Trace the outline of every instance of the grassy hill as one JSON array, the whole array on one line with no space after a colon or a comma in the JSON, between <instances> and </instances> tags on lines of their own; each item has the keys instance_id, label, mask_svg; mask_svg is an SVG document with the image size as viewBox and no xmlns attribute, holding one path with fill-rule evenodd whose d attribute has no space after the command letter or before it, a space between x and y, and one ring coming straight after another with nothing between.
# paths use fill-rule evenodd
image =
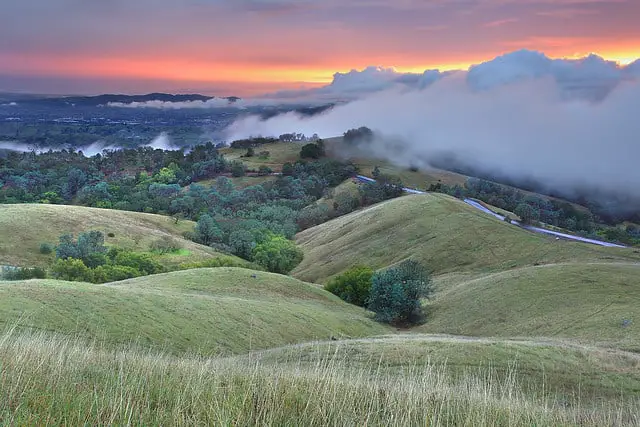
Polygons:
<instances>
[{"instance_id":1,"label":"grassy hill","mask_svg":"<svg viewBox=\"0 0 640 427\"><path fill-rule=\"evenodd\" d=\"M452 197L441 194L424 194L407 196L385 202L350 214L306 230L297 235L296 240L305 252L304 260L291 274L302 280L321 283L330 277L356 264L365 264L377 269L391 265L409 257L421 261L437 275L454 272L460 274L497 272L519 267L562 262L613 261L638 262L640 255L629 249L615 249L561 240L528 232L487 215Z\"/></svg>"},{"instance_id":2,"label":"grassy hill","mask_svg":"<svg viewBox=\"0 0 640 427\"><path fill-rule=\"evenodd\" d=\"M237 268L216 268L191 270L143 277L111 284L97 285L49 280L37 280L22 282L0 282L0 325L47 331L99 340L111 344L124 344L132 341L144 347L152 347L173 353L188 352L204 354L219 353L237 353L317 339L327 339L331 336L364 336L383 333L387 328L372 321L362 309L349 305L316 286L285 276Z\"/></svg>"},{"instance_id":3,"label":"grassy hill","mask_svg":"<svg viewBox=\"0 0 640 427\"><path fill-rule=\"evenodd\" d=\"M640 320L640 264L579 263L527 267L483 276L450 284L439 291L429 308L430 317L427 323L417 329L422 331L481 336L530 336L561 337L587 340L621 348L640 350L640 337L637 324ZM624 320L631 321L627 326L622 325Z\"/></svg>"},{"instance_id":4,"label":"grassy hill","mask_svg":"<svg viewBox=\"0 0 640 427\"><path fill-rule=\"evenodd\" d=\"M153 243L165 235L173 238L183 249L177 253L161 256L159 260L168 265L201 260L221 255L212 249L182 238L184 232L193 230L194 222L182 220L176 224L172 218L160 215L76 206L40 204L16 204L0 206L0 264L27 266L46 265L52 260L52 255L43 255L39 253L40 244L44 242L57 244L60 234L71 233L76 235L81 232L92 230L102 231L108 244L139 251L148 251ZM113 233L113 237L109 237L109 233Z\"/></svg>"}]
</instances>

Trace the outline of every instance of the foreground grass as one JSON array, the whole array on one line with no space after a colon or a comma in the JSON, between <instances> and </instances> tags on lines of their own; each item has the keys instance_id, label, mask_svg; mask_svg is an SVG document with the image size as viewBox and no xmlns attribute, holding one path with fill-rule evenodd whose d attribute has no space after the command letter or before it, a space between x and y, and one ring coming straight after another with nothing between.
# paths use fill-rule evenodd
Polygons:
<instances>
[{"instance_id":1,"label":"foreground grass","mask_svg":"<svg viewBox=\"0 0 640 427\"><path fill-rule=\"evenodd\" d=\"M6 335L0 338L0 423L15 425L63 424L68 425L362 425L502 426L627 425L638 422L638 403L622 400L602 403L598 408L582 408L577 401L559 407L539 398L529 398L519 390L516 373L503 380L494 377L490 371L471 373L453 380L442 369L430 364L408 368L402 372L390 374L376 367L347 369L348 363L340 354L325 356L312 365L301 362L280 367L256 359L207 359L192 357L177 358L155 353L105 349L99 345L41 335Z\"/></svg>"},{"instance_id":2,"label":"foreground grass","mask_svg":"<svg viewBox=\"0 0 640 427\"><path fill-rule=\"evenodd\" d=\"M237 268L214 268L189 270L137 278L112 284L98 285L47 280L36 280L21 282L0 282L0 325L15 325L23 329L45 330L67 335L78 335L116 345L134 342L139 345L163 350L170 353L233 354L334 336L368 336L387 332L387 328L373 321L363 309L345 303L333 295L315 286L286 276Z\"/></svg>"},{"instance_id":3,"label":"foreground grass","mask_svg":"<svg viewBox=\"0 0 640 427\"><path fill-rule=\"evenodd\" d=\"M57 245L59 236L66 233L77 234L84 231L97 230L104 233L107 244L142 252L149 251L153 243L163 237L169 236L183 249L182 253L169 254L157 257L159 261L168 266L174 266L184 262L200 261L221 255L212 249L185 239L181 236L184 232L193 230L194 222L182 220L176 224L172 218L160 215L105 209L91 208L76 206L40 204L16 204L0 206L0 264L23 266L45 266L51 262L53 255L43 255L39 253L40 244L44 242Z\"/></svg>"},{"instance_id":4,"label":"foreground grass","mask_svg":"<svg viewBox=\"0 0 640 427\"><path fill-rule=\"evenodd\" d=\"M528 232L487 215L452 197L441 194L427 194L406 196L375 205L303 231L296 236L296 241L306 253L303 262L291 273L296 277L306 281L323 283L330 277L358 264L366 264L376 269L385 267L410 257L423 263L431 269L435 275L446 273L485 273L532 265L576 261L640 261L640 256L631 249L604 248L575 242L564 241Z\"/></svg>"}]
</instances>

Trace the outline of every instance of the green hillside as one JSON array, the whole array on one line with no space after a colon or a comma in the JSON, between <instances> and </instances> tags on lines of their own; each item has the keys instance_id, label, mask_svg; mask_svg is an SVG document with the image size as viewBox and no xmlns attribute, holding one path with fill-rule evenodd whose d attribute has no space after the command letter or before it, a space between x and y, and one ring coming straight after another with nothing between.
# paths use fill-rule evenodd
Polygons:
<instances>
[{"instance_id":1,"label":"green hillside","mask_svg":"<svg viewBox=\"0 0 640 427\"><path fill-rule=\"evenodd\" d=\"M219 353L237 353L334 336L364 336L383 333L389 329L372 321L364 310L347 304L322 289L286 276L235 268L216 268L191 270L148 276L111 284L97 285L46 280L35 280L23 282L0 282L0 325L53 332L96 339L111 344L124 344L130 342L146 347L152 347L174 353L187 352L206 354Z\"/></svg>"},{"instance_id":2,"label":"green hillside","mask_svg":"<svg viewBox=\"0 0 640 427\"><path fill-rule=\"evenodd\" d=\"M385 267L410 257L422 262L437 275L445 273L486 273L539 264L567 262L639 261L640 256L631 249L602 248L597 246L561 240L528 232L489 216L452 197L441 194L427 194L406 196L375 205L306 230L297 235L296 240L305 252L304 260L291 274L302 280L322 283L332 276L356 264L365 264L377 269Z\"/></svg>"},{"instance_id":3,"label":"green hillside","mask_svg":"<svg viewBox=\"0 0 640 427\"><path fill-rule=\"evenodd\" d=\"M182 237L184 232L193 230L194 222L180 220L177 224L172 218L160 215L114 210L62 205L36 204L16 204L12 205L0 205L0 264L23 266L47 265L53 256L39 254L40 244L44 242L56 244L61 234L72 233L76 235L81 232L92 230L98 230L103 232L107 244L138 251L148 251L153 243L164 236L168 236L175 240L183 249L180 253L161 256L159 260L165 264L178 264L184 262L198 261L221 255L212 249L195 243Z\"/></svg>"},{"instance_id":4,"label":"green hillside","mask_svg":"<svg viewBox=\"0 0 640 427\"><path fill-rule=\"evenodd\" d=\"M629 349L640 350L640 335L638 331L640 316L640 264L577 263L528 267L492 274L455 284L451 283L439 292L429 307L430 316L426 324L417 329L423 331L480 336L536 336L574 338ZM631 323L624 327L625 320Z\"/></svg>"}]
</instances>

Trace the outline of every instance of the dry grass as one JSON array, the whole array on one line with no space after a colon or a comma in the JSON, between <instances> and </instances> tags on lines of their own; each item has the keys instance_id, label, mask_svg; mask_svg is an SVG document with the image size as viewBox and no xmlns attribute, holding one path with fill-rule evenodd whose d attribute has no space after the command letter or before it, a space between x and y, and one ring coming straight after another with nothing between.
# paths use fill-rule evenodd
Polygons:
<instances>
[{"instance_id":1,"label":"dry grass","mask_svg":"<svg viewBox=\"0 0 640 427\"><path fill-rule=\"evenodd\" d=\"M105 349L101 345L43 335L24 335L6 334L0 338L0 423L11 425L243 425L322 426L330 425L465 426L580 426L629 425L638 423L639 403L620 398L602 402L598 407L585 406L577 399L557 405L542 397L530 397L519 387L517 369L506 376L495 376L491 369L474 371L453 379L443 367L429 363L407 367L392 373L377 365L351 367L347 355L339 351L326 354L310 365L302 358L283 365L264 362L260 358L208 359L193 357L175 357L129 349L117 350Z\"/></svg>"},{"instance_id":2,"label":"dry grass","mask_svg":"<svg viewBox=\"0 0 640 427\"><path fill-rule=\"evenodd\" d=\"M221 255L212 249L184 239L182 233L193 230L194 222L182 220L176 224L172 218L160 215L114 210L62 205L36 204L16 204L14 205L0 205L0 264L25 266L46 265L51 261L53 255L43 255L39 253L40 244L44 242L56 244L61 234L72 233L76 235L81 232L92 230L102 231L108 244L139 251L148 251L152 243L164 236L171 236L185 251L180 254L166 255L159 260L169 265L202 260ZM108 237L108 233L113 233L115 237Z\"/></svg>"}]
</instances>

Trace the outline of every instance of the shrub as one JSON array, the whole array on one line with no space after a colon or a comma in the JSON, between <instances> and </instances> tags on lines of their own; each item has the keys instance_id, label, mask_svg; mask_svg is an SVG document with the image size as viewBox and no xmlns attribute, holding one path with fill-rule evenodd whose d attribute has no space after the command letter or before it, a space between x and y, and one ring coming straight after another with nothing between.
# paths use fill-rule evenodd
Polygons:
<instances>
[{"instance_id":1,"label":"shrub","mask_svg":"<svg viewBox=\"0 0 640 427\"><path fill-rule=\"evenodd\" d=\"M52 245L48 243L42 243L40 246L39 252L46 255L51 254L53 251L54 250Z\"/></svg>"},{"instance_id":2,"label":"shrub","mask_svg":"<svg viewBox=\"0 0 640 427\"><path fill-rule=\"evenodd\" d=\"M408 260L386 270L375 273L372 278L372 284L368 304L368 308L375 313L377 321L398 325L406 325L418 323L424 319L424 315L421 304L421 298L430 298L433 293L433 289L428 272L419 262Z\"/></svg>"},{"instance_id":3,"label":"shrub","mask_svg":"<svg viewBox=\"0 0 640 427\"><path fill-rule=\"evenodd\" d=\"M170 236L165 235L151 243L151 249L156 252L163 254L176 252L182 248L181 244L176 240Z\"/></svg>"},{"instance_id":4,"label":"shrub","mask_svg":"<svg viewBox=\"0 0 640 427\"><path fill-rule=\"evenodd\" d=\"M325 287L326 290L336 295L346 302L363 307L365 306L369 297L371 287L373 272L371 268L364 266L355 266L330 280Z\"/></svg>"},{"instance_id":5,"label":"shrub","mask_svg":"<svg viewBox=\"0 0 640 427\"><path fill-rule=\"evenodd\" d=\"M241 177L245 175L246 169L244 165L241 161L234 161L232 162L231 163L231 173L233 177Z\"/></svg>"},{"instance_id":6,"label":"shrub","mask_svg":"<svg viewBox=\"0 0 640 427\"><path fill-rule=\"evenodd\" d=\"M0 275L0 279L11 281L23 280L36 279L42 279L46 278L46 271L39 267L27 268L29 267L3 267Z\"/></svg>"},{"instance_id":7,"label":"shrub","mask_svg":"<svg viewBox=\"0 0 640 427\"><path fill-rule=\"evenodd\" d=\"M287 274L301 262L303 258L303 252L291 241L287 240L284 236L276 235L270 233L264 241L255 247L253 254L253 260L260 265L266 268L268 271L281 274Z\"/></svg>"},{"instance_id":8,"label":"shrub","mask_svg":"<svg viewBox=\"0 0 640 427\"><path fill-rule=\"evenodd\" d=\"M97 283L103 283L119 281L141 276L143 275L140 271L130 266L116 265L102 265L93 270L92 282Z\"/></svg>"},{"instance_id":9,"label":"shrub","mask_svg":"<svg viewBox=\"0 0 640 427\"><path fill-rule=\"evenodd\" d=\"M93 277L92 272L80 259L70 258L58 259L54 264L52 268L53 275L56 279L71 281L80 281L93 282Z\"/></svg>"},{"instance_id":10,"label":"shrub","mask_svg":"<svg viewBox=\"0 0 640 427\"><path fill-rule=\"evenodd\" d=\"M111 232L110 232L106 235L110 238L114 238L115 236L115 234Z\"/></svg>"}]
</instances>

